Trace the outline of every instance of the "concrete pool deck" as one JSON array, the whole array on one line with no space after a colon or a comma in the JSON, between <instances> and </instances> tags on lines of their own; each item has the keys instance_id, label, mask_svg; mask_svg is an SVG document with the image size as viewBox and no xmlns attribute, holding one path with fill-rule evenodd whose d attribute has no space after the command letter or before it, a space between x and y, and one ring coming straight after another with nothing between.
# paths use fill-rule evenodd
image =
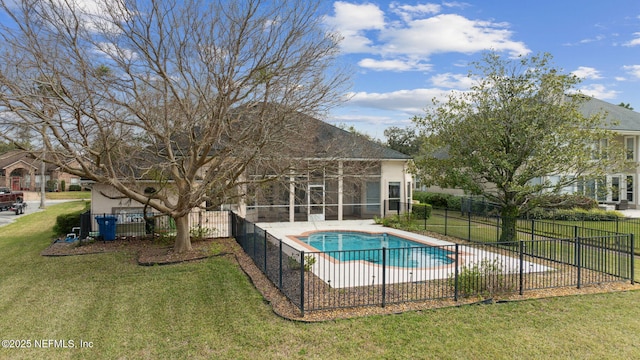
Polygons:
<instances>
[{"instance_id":1,"label":"concrete pool deck","mask_svg":"<svg viewBox=\"0 0 640 360\"><path fill-rule=\"evenodd\" d=\"M316 261L311 270L316 276L334 288L340 288L371 285L382 285L384 273L384 284L401 283L412 283L446 279L455 273L455 264L437 266L426 268L410 268L386 266L384 270L380 264L362 260L340 261L323 254L312 254ZM453 243L431 237L391 228L376 224L373 220L348 220L340 221L277 223L258 223L257 225L296 250L308 252L318 252L295 238L314 231L358 231L368 233L384 233L391 234L431 246L445 246L447 250L453 250ZM504 274L517 274L520 270L520 262L517 257L507 256L496 252L463 245L459 245L459 266L479 264L484 261L498 265ZM554 269L525 260L522 264L524 273L544 272Z\"/></svg>"}]
</instances>

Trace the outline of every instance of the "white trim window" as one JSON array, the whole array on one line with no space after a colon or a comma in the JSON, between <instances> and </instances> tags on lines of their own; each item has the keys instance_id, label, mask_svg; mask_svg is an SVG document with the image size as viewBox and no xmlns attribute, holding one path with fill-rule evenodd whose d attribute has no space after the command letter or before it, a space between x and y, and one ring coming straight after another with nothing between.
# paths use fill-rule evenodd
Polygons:
<instances>
[{"instance_id":1,"label":"white trim window","mask_svg":"<svg viewBox=\"0 0 640 360\"><path fill-rule=\"evenodd\" d=\"M626 200L630 203L634 203L635 199L634 193L635 195L634 187L635 181L635 176L633 175L627 175L626 178L626 184L627 188L626 195Z\"/></svg>"},{"instance_id":2,"label":"white trim window","mask_svg":"<svg viewBox=\"0 0 640 360\"><path fill-rule=\"evenodd\" d=\"M626 154L626 159L630 161L636 161L637 157L636 156L636 151L635 136L625 136L624 139L624 143Z\"/></svg>"},{"instance_id":3,"label":"white trim window","mask_svg":"<svg viewBox=\"0 0 640 360\"><path fill-rule=\"evenodd\" d=\"M607 153L608 145L608 140L606 139L602 139L595 141L592 145L591 152L592 150L591 156L592 160L596 160L607 159L608 157Z\"/></svg>"}]
</instances>

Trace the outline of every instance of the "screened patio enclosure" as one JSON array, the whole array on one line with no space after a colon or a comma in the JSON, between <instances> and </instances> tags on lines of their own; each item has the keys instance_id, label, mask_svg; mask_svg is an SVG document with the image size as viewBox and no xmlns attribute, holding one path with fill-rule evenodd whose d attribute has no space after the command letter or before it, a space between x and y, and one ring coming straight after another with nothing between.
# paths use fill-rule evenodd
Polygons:
<instances>
[{"instance_id":1,"label":"screened patio enclosure","mask_svg":"<svg viewBox=\"0 0 640 360\"><path fill-rule=\"evenodd\" d=\"M335 161L309 166L309 170L296 173L264 183L257 182L247 188L246 219L255 222L283 222L367 219L382 215L389 196L402 196L395 190L406 189L404 196L410 196L411 182L403 161L401 164L381 161Z\"/></svg>"}]
</instances>

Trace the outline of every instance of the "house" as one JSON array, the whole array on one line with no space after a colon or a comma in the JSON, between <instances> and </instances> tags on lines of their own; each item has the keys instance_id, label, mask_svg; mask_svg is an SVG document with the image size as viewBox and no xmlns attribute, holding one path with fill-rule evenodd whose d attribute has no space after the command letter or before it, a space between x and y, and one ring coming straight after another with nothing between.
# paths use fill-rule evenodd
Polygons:
<instances>
[{"instance_id":1,"label":"house","mask_svg":"<svg viewBox=\"0 0 640 360\"><path fill-rule=\"evenodd\" d=\"M635 209L640 207L640 113L635 111L594 98L590 98L579 105L579 111L586 117L601 113L606 113L606 122L611 124L610 129L616 133L615 140L623 144L626 150L626 155L629 165L622 171L607 174L603 179L586 178L581 179L571 186L563 189L564 193L585 195L596 200L602 204L606 204L619 209L631 208ZM434 186L432 187L423 187L422 190L433 192L463 195L464 191L457 189L445 189ZM546 177L553 185L554 179L560 177L551 175Z\"/></svg>"},{"instance_id":2,"label":"house","mask_svg":"<svg viewBox=\"0 0 640 360\"><path fill-rule=\"evenodd\" d=\"M609 122L613 122L611 128L616 134L615 140L623 144L626 151L626 158L630 164L622 171L608 174L602 179L587 179L576 184L568 192L583 194L597 200L601 203L611 203L618 204L622 203L631 208L640 208L639 195L640 155L639 151L640 141L640 113L632 110L597 99L592 98L581 104L579 109L586 117L601 112L605 112Z\"/></svg>"},{"instance_id":3,"label":"house","mask_svg":"<svg viewBox=\"0 0 640 360\"><path fill-rule=\"evenodd\" d=\"M264 169L252 168L245 175L249 182L242 190L245 195L239 203L226 204L225 208L231 208L250 220L256 222L282 222L315 221L371 218L404 210L411 203L413 183L409 170L410 156L397 152L365 138L306 115L308 133L300 134L304 141L305 151L298 154L289 154L289 159L294 159L298 167L285 176L278 176L271 181L251 183L252 178L264 175ZM92 184L92 214L116 214L126 221L135 217L134 213L141 213L144 206L121 195L109 185ZM139 180L140 190L150 187L151 183Z\"/></svg>"},{"instance_id":4,"label":"house","mask_svg":"<svg viewBox=\"0 0 640 360\"><path fill-rule=\"evenodd\" d=\"M39 191L41 179L41 169L42 163L38 160L24 151L20 150L13 150L0 155L0 186L7 187L15 191ZM45 164L45 182L48 191L62 191L67 190L61 188L63 181L67 189L69 185L80 185L80 177L66 173L56 166L49 164Z\"/></svg>"}]
</instances>

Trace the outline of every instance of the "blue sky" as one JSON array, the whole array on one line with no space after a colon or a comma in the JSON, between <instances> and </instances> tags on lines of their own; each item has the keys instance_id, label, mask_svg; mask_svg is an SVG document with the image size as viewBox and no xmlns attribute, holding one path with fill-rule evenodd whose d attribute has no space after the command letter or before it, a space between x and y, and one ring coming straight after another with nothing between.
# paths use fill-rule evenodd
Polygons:
<instances>
[{"instance_id":1,"label":"blue sky","mask_svg":"<svg viewBox=\"0 0 640 360\"><path fill-rule=\"evenodd\" d=\"M332 2L324 22L343 35L340 61L348 64L353 72L350 101L335 109L327 119L330 123L355 127L359 131L384 140L383 130L392 126L402 127L411 126L411 116L421 114L433 97L442 98L448 91L469 89L468 64L479 59L484 51L492 49L507 57L537 54L545 52L552 54L554 64L566 73L574 73L583 80L576 88L583 93L614 104L629 103L636 111L640 111L640 0L585 1L565 0L510 1L484 0L457 2L383 1L344 1Z\"/></svg>"}]
</instances>

